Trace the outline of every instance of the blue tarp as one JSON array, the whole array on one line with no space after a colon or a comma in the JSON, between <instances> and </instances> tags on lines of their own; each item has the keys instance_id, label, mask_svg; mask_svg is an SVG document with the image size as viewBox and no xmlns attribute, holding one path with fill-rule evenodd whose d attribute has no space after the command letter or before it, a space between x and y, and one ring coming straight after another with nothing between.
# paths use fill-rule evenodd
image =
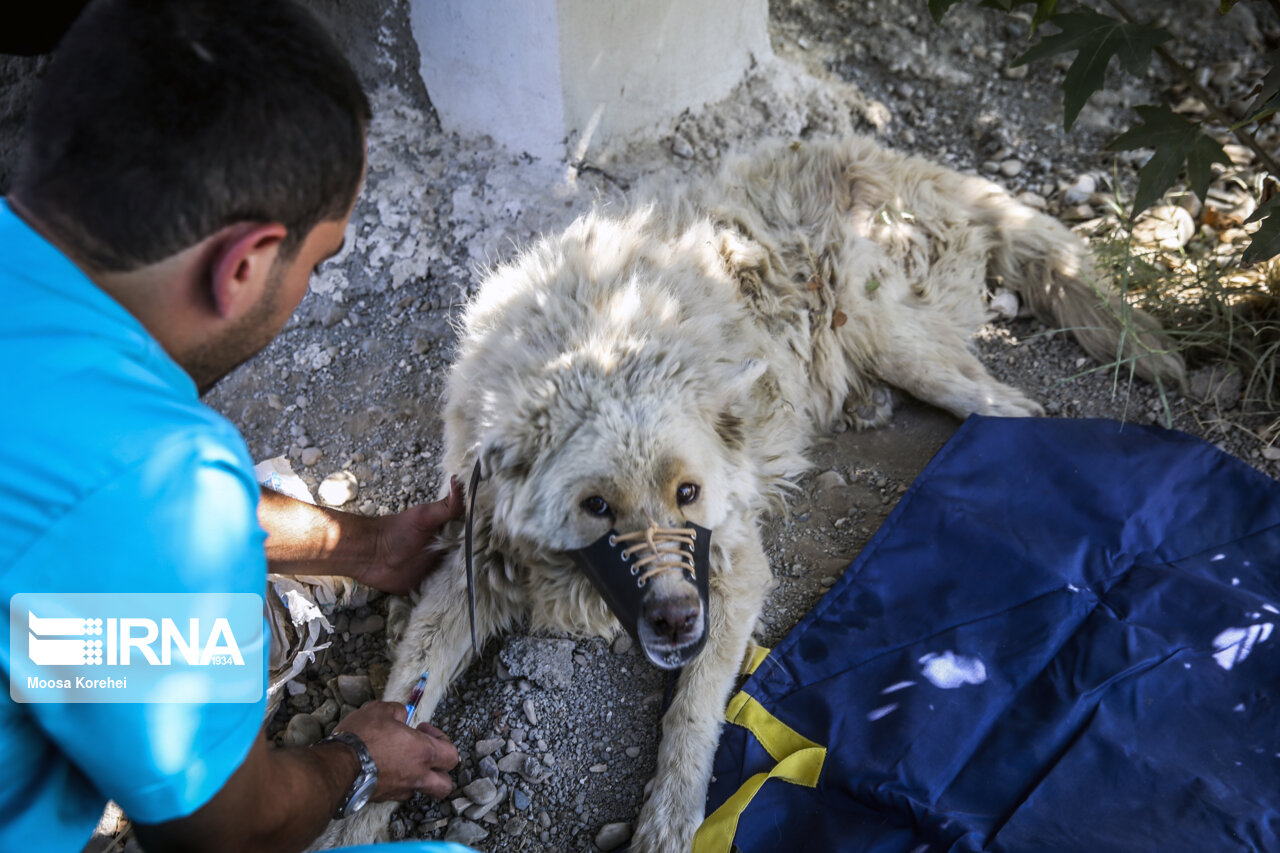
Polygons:
<instances>
[{"instance_id":1,"label":"blue tarp","mask_svg":"<svg viewBox=\"0 0 1280 853\"><path fill-rule=\"evenodd\" d=\"M973 418L942 449L840 581L771 653L741 688L779 721L827 751L816 788L772 778L751 799L732 839L742 851L1120 851L1280 851L1280 617L1280 484L1198 439L1175 431L1104 421ZM766 773L778 763L746 729L729 724L722 735L707 806L709 815L755 774Z\"/></svg>"}]
</instances>

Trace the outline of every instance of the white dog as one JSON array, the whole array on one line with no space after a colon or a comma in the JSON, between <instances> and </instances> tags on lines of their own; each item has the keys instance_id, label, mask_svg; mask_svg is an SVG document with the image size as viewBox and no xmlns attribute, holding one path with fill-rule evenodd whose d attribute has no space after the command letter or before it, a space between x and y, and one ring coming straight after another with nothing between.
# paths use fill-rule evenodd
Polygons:
<instances>
[{"instance_id":1,"label":"white dog","mask_svg":"<svg viewBox=\"0 0 1280 853\"><path fill-rule=\"evenodd\" d=\"M637 822L632 851L686 851L699 824L725 704L772 579L758 532L760 515L777 505L785 484L806 468L805 449L816 430L883 425L891 415L890 385L953 413L1022 416L1042 413L1037 402L991 377L970 349L971 335L987 320L986 294L993 281L1013 290L1045 321L1073 330L1088 352L1102 360L1129 359L1141 376L1175 386L1184 380L1181 360L1168 352L1153 321L1094 289L1085 246L1061 224L1014 201L997 186L858 139L773 145L727 164L711 182L659 191L619 216L596 210L490 273L465 315L446 400L444 472L465 472L479 459L482 472L475 513L477 623L481 641L526 619L533 628L609 637L620 628L595 579L651 661L667 668L685 663L665 717L655 779ZM420 705L424 720L471 655L463 552L456 541L444 567L428 581L397 650L385 697L402 702L424 668L435 674ZM378 804L332 829L329 841L366 842L384 828L394 804ZM697 589L709 571L709 599Z\"/></svg>"}]
</instances>

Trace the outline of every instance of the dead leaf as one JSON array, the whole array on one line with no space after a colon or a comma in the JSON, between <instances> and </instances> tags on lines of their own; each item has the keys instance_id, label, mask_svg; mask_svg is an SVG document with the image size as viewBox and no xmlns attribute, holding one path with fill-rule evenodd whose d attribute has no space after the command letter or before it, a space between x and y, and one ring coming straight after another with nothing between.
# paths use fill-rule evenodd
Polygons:
<instances>
[{"instance_id":1,"label":"dead leaf","mask_svg":"<svg viewBox=\"0 0 1280 853\"><path fill-rule=\"evenodd\" d=\"M831 328L836 329L846 324L848 319L846 314L840 310L836 310L833 314Z\"/></svg>"}]
</instances>

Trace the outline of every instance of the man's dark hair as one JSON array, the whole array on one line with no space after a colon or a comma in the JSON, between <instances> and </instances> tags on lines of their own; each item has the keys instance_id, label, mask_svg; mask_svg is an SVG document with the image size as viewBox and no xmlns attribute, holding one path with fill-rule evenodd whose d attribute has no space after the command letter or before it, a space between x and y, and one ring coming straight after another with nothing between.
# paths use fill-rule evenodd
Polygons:
<instances>
[{"instance_id":1,"label":"man's dark hair","mask_svg":"<svg viewBox=\"0 0 1280 853\"><path fill-rule=\"evenodd\" d=\"M281 222L289 229L281 254L288 257L317 223L342 217L358 191L364 160L364 133L370 119L369 103L350 65L310 13L286 0L94 0L63 39L31 105L14 193L82 262L102 271L127 271L159 261L238 221Z\"/></svg>"}]
</instances>

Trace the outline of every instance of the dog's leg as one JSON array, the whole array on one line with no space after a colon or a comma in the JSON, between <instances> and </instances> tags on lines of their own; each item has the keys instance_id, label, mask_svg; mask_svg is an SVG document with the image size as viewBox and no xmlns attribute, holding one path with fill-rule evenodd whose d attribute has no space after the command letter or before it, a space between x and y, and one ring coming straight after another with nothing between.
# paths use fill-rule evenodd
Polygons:
<instances>
[{"instance_id":1,"label":"dog's leg","mask_svg":"<svg viewBox=\"0 0 1280 853\"><path fill-rule=\"evenodd\" d=\"M772 577L757 534L749 545L731 554L732 566L726 567L712 581L707 647L680 675L670 708L662 718L663 736L659 746L656 773L647 799L641 810L630 850L634 853L671 853L689 850L695 832L704 815L706 796L716 746L724 720L724 709Z\"/></svg>"},{"instance_id":2,"label":"dog's leg","mask_svg":"<svg viewBox=\"0 0 1280 853\"><path fill-rule=\"evenodd\" d=\"M404 702L423 671L430 671L430 677L419 705L416 720L428 720L451 681L469 663L472 656L462 551L458 548L427 581L420 600L411 613L402 638L396 645L393 664L383 696L384 701ZM341 821L333 821L311 849L367 844L386 839L387 825L399 804L395 802L372 802L355 815ZM481 644L497 630L485 588L482 584L477 590L477 636Z\"/></svg>"},{"instance_id":3,"label":"dog's leg","mask_svg":"<svg viewBox=\"0 0 1280 853\"><path fill-rule=\"evenodd\" d=\"M858 431L882 427L891 420L895 406L895 402L892 389L885 385L876 385L861 393L851 394L844 402L841 414L835 425L835 431L843 432L851 428Z\"/></svg>"},{"instance_id":4,"label":"dog's leg","mask_svg":"<svg viewBox=\"0 0 1280 853\"><path fill-rule=\"evenodd\" d=\"M919 399L944 409L963 419L971 414L1021 417L1043 415L1042 406L1018 390L996 380L972 352L965 337L946 322L934 322L927 312L919 309L908 309L919 315L894 327L902 332L889 340L885 349L877 354L875 368L880 378Z\"/></svg>"}]
</instances>

